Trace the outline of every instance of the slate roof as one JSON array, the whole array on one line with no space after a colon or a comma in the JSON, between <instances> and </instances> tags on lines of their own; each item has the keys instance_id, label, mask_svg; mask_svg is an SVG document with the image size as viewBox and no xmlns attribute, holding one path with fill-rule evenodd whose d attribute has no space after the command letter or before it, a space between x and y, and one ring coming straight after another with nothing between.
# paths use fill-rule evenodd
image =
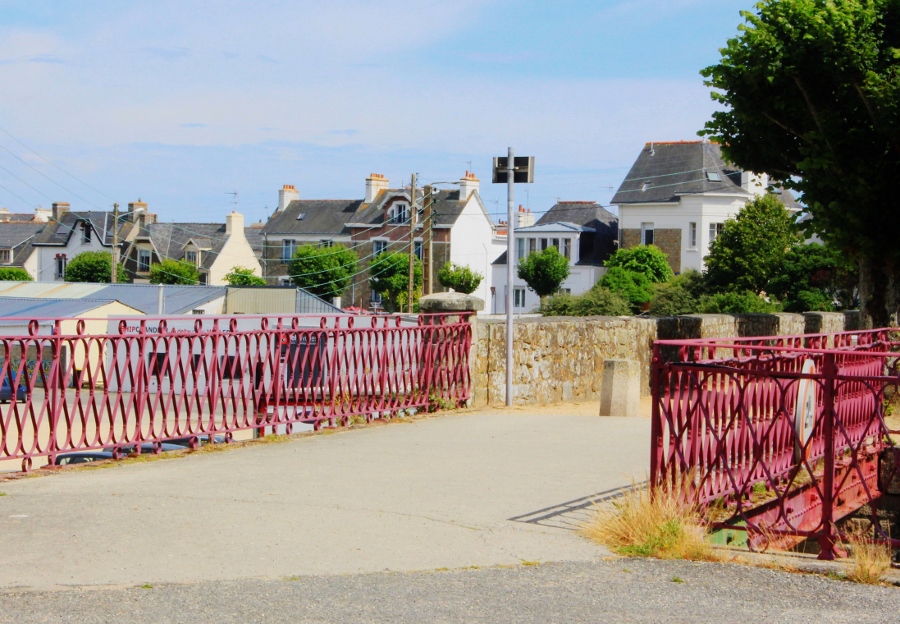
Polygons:
<instances>
[{"instance_id":1,"label":"slate roof","mask_svg":"<svg viewBox=\"0 0 900 624\"><path fill-rule=\"evenodd\" d=\"M753 193L741 187L741 170L725 162L718 144L702 141L681 141L677 142L655 142L646 144L620 186L610 203L618 205L634 203L665 203L678 202L681 195L712 193L726 193L753 198ZM799 207L792 195L786 190L778 194L789 208Z\"/></svg>"},{"instance_id":2,"label":"slate roof","mask_svg":"<svg viewBox=\"0 0 900 624\"><path fill-rule=\"evenodd\" d=\"M362 204L362 200L296 200L289 203L283 211L279 211L272 215L261 231L262 234L308 234L312 235L325 234L333 235L350 232L346 228L346 224L356 212ZM302 214L302 219L298 218Z\"/></svg>"},{"instance_id":3,"label":"slate roof","mask_svg":"<svg viewBox=\"0 0 900 624\"><path fill-rule=\"evenodd\" d=\"M568 222L551 222L543 223L539 222L532 226L516 228L515 232L524 234L529 233L558 233L563 232L567 233L576 232L593 232L595 229Z\"/></svg>"},{"instance_id":4,"label":"slate roof","mask_svg":"<svg viewBox=\"0 0 900 624\"><path fill-rule=\"evenodd\" d=\"M112 224L114 220L113 212L106 211L70 211L63 214L59 221L52 220L46 224L39 236L35 237L33 244L41 246L66 246L73 233L81 233L79 222L89 221L97 238L103 245L111 247L113 237ZM131 221L122 218L121 212L119 235L120 241L124 240L134 225Z\"/></svg>"},{"instance_id":5,"label":"slate roof","mask_svg":"<svg viewBox=\"0 0 900 624\"><path fill-rule=\"evenodd\" d=\"M0 227L0 249L10 249L14 250L11 264L8 266L22 266L23 263L33 251L31 244L34 237L39 234L46 224L41 222L14 222L4 223Z\"/></svg>"},{"instance_id":6,"label":"slate roof","mask_svg":"<svg viewBox=\"0 0 900 624\"><path fill-rule=\"evenodd\" d=\"M257 227L245 227L244 229L245 237L257 258L262 260L265 246L265 239L261 228Z\"/></svg>"},{"instance_id":7,"label":"slate roof","mask_svg":"<svg viewBox=\"0 0 900 624\"><path fill-rule=\"evenodd\" d=\"M84 299L26 298L0 297L0 318L20 317L29 319L37 317L52 318L71 318L86 313L115 301L111 299Z\"/></svg>"},{"instance_id":8,"label":"slate roof","mask_svg":"<svg viewBox=\"0 0 900 624\"><path fill-rule=\"evenodd\" d=\"M555 222L567 222L595 229L602 229L601 225L617 225L619 219L597 202L589 201L560 201L552 207L537 221L536 225Z\"/></svg>"},{"instance_id":9,"label":"slate roof","mask_svg":"<svg viewBox=\"0 0 900 624\"><path fill-rule=\"evenodd\" d=\"M409 200L409 191L405 189L388 189L380 192L373 202L369 204L363 204L350 220L353 225L360 225L376 227L383 225L388 218L384 208L391 201L398 198ZM467 202L460 200L460 190L436 190L433 195L433 227L453 226L465 207ZM417 189L417 199L421 200L424 195L424 189Z\"/></svg>"},{"instance_id":10,"label":"slate roof","mask_svg":"<svg viewBox=\"0 0 900 624\"><path fill-rule=\"evenodd\" d=\"M180 260L184 259L184 247L189 241L193 241L201 250L199 268L209 270L221 251L227 239L225 234L226 228L226 223L199 223L170 222L166 223L152 223L145 225L139 233L137 239L149 239L162 259L173 259Z\"/></svg>"},{"instance_id":11,"label":"slate roof","mask_svg":"<svg viewBox=\"0 0 900 624\"><path fill-rule=\"evenodd\" d=\"M35 213L13 213L0 211L0 223L5 223L9 222L18 223L26 223L35 221Z\"/></svg>"}]
</instances>

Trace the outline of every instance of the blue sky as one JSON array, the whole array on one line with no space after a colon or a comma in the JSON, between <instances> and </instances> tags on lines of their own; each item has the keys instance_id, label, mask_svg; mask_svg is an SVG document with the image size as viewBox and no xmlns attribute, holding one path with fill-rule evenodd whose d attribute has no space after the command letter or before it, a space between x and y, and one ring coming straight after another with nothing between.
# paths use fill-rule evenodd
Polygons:
<instances>
[{"instance_id":1,"label":"blue sky","mask_svg":"<svg viewBox=\"0 0 900 624\"><path fill-rule=\"evenodd\" d=\"M55 168L0 131L0 205L20 212L55 201L71 201L73 209L104 208L141 198L166 220L222 221L237 190L239 210L255 221L273 210L281 184L295 184L304 198L359 198L367 173L383 173L397 186L415 172L426 181L457 180L470 166L482 180L482 194L491 213L505 211L505 188L490 185L490 159L512 145L518 154L536 156L536 184L517 186L517 201L541 212L560 199L608 201L646 140L693 140L714 107L697 71L718 59L718 50L737 30L740 9L751 9L752 1L642 0L549 2L498 0L267 1L259 2L169 0L69 2L0 2L0 127L63 170Z\"/></svg>"}]
</instances>

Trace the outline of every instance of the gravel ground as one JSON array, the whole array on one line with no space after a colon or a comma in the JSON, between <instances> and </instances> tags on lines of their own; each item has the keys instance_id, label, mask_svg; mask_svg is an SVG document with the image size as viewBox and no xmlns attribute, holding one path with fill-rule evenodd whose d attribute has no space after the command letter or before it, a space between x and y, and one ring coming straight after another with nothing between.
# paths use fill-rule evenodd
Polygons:
<instances>
[{"instance_id":1,"label":"gravel ground","mask_svg":"<svg viewBox=\"0 0 900 624\"><path fill-rule=\"evenodd\" d=\"M0 593L0 622L136 622L651 622L900 622L900 588L863 586L813 575L793 574L737 565L617 559L597 562L559 563L483 569L261 579L130 588Z\"/></svg>"}]
</instances>

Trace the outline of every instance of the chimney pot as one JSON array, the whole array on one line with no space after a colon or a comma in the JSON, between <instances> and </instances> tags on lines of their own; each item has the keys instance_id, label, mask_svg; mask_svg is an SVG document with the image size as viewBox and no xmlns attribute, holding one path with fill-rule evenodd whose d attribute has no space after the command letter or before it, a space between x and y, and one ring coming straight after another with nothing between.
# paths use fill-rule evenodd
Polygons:
<instances>
[{"instance_id":1,"label":"chimney pot","mask_svg":"<svg viewBox=\"0 0 900 624\"><path fill-rule=\"evenodd\" d=\"M65 213L69 212L70 208L70 204L67 202L53 202L52 205L52 216L55 221L60 221L62 217Z\"/></svg>"},{"instance_id":2,"label":"chimney pot","mask_svg":"<svg viewBox=\"0 0 900 624\"><path fill-rule=\"evenodd\" d=\"M292 201L296 201L300 199L299 191L296 189L294 185L284 184L282 189L278 193L278 203L276 212L284 211Z\"/></svg>"}]
</instances>

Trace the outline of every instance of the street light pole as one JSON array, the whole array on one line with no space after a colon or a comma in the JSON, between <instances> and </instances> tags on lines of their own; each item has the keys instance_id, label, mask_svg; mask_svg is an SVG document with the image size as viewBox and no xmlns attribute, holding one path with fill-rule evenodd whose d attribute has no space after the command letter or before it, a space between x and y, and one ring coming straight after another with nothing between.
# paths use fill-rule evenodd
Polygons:
<instances>
[{"instance_id":1,"label":"street light pole","mask_svg":"<svg viewBox=\"0 0 900 624\"><path fill-rule=\"evenodd\" d=\"M118 224L119 218L118 203L113 203L114 211L113 234L113 247L111 255L111 283L117 283L118 243Z\"/></svg>"},{"instance_id":2,"label":"street light pole","mask_svg":"<svg viewBox=\"0 0 900 624\"><path fill-rule=\"evenodd\" d=\"M508 151L507 174L508 210L507 245L507 286L506 309L506 406L513 406L513 342L514 266L514 219L515 215L514 208L514 181L515 165L513 148L509 146Z\"/></svg>"}]
</instances>

